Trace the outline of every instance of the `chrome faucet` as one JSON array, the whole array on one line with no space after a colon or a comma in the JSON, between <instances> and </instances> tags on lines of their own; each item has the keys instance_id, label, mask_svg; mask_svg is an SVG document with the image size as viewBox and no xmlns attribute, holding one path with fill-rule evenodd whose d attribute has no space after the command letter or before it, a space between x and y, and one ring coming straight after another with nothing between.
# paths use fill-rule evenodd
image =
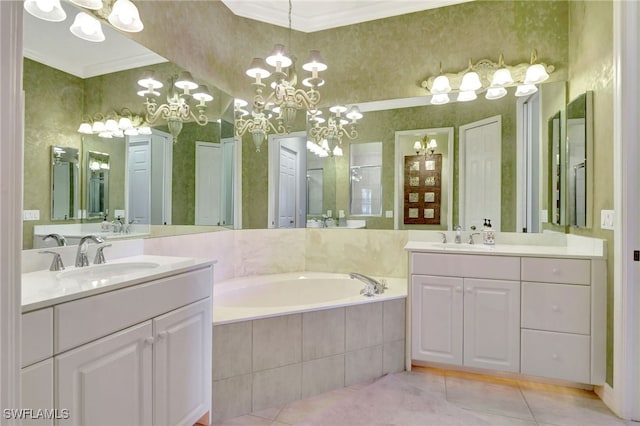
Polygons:
<instances>
[{"instance_id":1,"label":"chrome faucet","mask_svg":"<svg viewBox=\"0 0 640 426\"><path fill-rule=\"evenodd\" d=\"M366 296L373 296L373 294L382 294L387 287L384 280L380 281L368 276L358 273L352 272L348 274L351 279L357 279L365 283L365 288L360 292Z\"/></svg>"},{"instance_id":2,"label":"chrome faucet","mask_svg":"<svg viewBox=\"0 0 640 426\"><path fill-rule=\"evenodd\" d=\"M469 237L468 244L473 245L474 243L474 239L472 238L476 235L482 235L478 232L474 232L476 233L471 233Z\"/></svg>"},{"instance_id":3,"label":"chrome faucet","mask_svg":"<svg viewBox=\"0 0 640 426\"><path fill-rule=\"evenodd\" d=\"M52 239L56 241L57 246L66 246L66 241L65 237L59 234L55 233L51 233L43 237L42 240L45 241Z\"/></svg>"},{"instance_id":4,"label":"chrome faucet","mask_svg":"<svg viewBox=\"0 0 640 426\"><path fill-rule=\"evenodd\" d=\"M441 243L446 244L447 242L447 237L445 233L443 232L438 232L441 236Z\"/></svg>"},{"instance_id":5,"label":"chrome faucet","mask_svg":"<svg viewBox=\"0 0 640 426\"><path fill-rule=\"evenodd\" d=\"M89 266L89 263L87 255L88 247L88 241L92 241L99 244L104 243L104 239L98 236L92 235L88 235L81 238L78 245L75 262L75 267L82 267Z\"/></svg>"},{"instance_id":6,"label":"chrome faucet","mask_svg":"<svg viewBox=\"0 0 640 426\"><path fill-rule=\"evenodd\" d=\"M456 225L455 229L456 233L454 242L457 244L461 244L462 241L461 236L462 227L460 225Z\"/></svg>"}]
</instances>

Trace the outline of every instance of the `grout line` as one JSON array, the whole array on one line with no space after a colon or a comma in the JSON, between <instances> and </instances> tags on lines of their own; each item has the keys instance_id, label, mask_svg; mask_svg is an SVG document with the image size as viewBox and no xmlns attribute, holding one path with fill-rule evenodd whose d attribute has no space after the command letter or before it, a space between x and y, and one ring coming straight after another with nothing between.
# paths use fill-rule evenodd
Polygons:
<instances>
[{"instance_id":1,"label":"grout line","mask_svg":"<svg viewBox=\"0 0 640 426\"><path fill-rule=\"evenodd\" d=\"M538 420L535 415L529 404L529 402L526 397L519 382L518 383L518 389L532 417L536 423L537 424L538 424Z\"/></svg>"}]
</instances>

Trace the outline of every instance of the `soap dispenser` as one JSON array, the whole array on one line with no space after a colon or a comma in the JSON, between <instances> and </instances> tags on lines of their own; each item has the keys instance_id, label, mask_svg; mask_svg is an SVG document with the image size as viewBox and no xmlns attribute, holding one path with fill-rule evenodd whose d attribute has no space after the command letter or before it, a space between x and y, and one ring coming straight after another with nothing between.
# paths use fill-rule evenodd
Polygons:
<instances>
[{"instance_id":1,"label":"soap dispenser","mask_svg":"<svg viewBox=\"0 0 640 426\"><path fill-rule=\"evenodd\" d=\"M495 233L491 226L491 224L490 219L484 219L483 230L482 234L483 236L483 244L488 245L495 245Z\"/></svg>"},{"instance_id":2,"label":"soap dispenser","mask_svg":"<svg viewBox=\"0 0 640 426\"><path fill-rule=\"evenodd\" d=\"M110 230L111 225L109 221L108 223L107 216L108 215L105 215L102 222L101 223L101 231L104 232L109 232Z\"/></svg>"}]
</instances>

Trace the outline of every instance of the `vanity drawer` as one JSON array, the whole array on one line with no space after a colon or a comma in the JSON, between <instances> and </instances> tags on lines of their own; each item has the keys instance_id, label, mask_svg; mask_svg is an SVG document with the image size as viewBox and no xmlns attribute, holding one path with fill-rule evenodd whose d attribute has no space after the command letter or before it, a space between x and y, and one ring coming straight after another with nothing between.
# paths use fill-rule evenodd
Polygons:
<instances>
[{"instance_id":1,"label":"vanity drawer","mask_svg":"<svg viewBox=\"0 0 640 426\"><path fill-rule=\"evenodd\" d=\"M588 285L590 284L590 260L574 259L534 258L524 257L522 260L522 270L521 277L522 281L530 281Z\"/></svg>"},{"instance_id":2,"label":"vanity drawer","mask_svg":"<svg viewBox=\"0 0 640 426\"><path fill-rule=\"evenodd\" d=\"M411 274L417 274L443 276L464 277L507 280L520 280L520 258L516 257L485 255L472 255L450 254L412 252L411 257Z\"/></svg>"},{"instance_id":3,"label":"vanity drawer","mask_svg":"<svg viewBox=\"0 0 640 426\"><path fill-rule=\"evenodd\" d=\"M21 367L27 366L53 356L53 308L47 308L22 314L22 329L21 336L22 340L21 345L22 350L21 363Z\"/></svg>"},{"instance_id":4,"label":"vanity drawer","mask_svg":"<svg viewBox=\"0 0 640 426\"><path fill-rule=\"evenodd\" d=\"M522 282L521 323L522 328L583 334L590 335L590 287L578 285L554 284Z\"/></svg>"},{"instance_id":5,"label":"vanity drawer","mask_svg":"<svg viewBox=\"0 0 640 426\"><path fill-rule=\"evenodd\" d=\"M521 374L555 378L582 383L590 383L590 337L582 335L531 330L522 330L521 341Z\"/></svg>"},{"instance_id":6,"label":"vanity drawer","mask_svg":"<svg viewBox=\"0 0 640 426\"><path fill-rule=\"evenodd\" d=\"M212 289L212 267L202 269L164 278L106 293L77 300L55 306L55 335L54 348L56 354L107 335L210 296ZM154 303L145 303L151 299Z\"/></svg>"}]
</instances>

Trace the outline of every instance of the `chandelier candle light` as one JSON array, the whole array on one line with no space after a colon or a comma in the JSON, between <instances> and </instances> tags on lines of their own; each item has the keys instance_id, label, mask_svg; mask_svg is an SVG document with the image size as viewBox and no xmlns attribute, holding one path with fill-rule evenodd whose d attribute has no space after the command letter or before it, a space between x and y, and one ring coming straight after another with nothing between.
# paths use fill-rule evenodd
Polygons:
<instances>
[{"instance_id":1,"label":"chandelier candle light","mask_svg":"<svg viewBox=\"0 0 640 426\"><path fill-rule=\"evenodd\" d=\"M457 93L457 102L464 102L476 100L478 92L485 91L485 98L489 100L499 99L506 96L508 87L517 86L514 96L527 96L534 93L538 90L536 86L549 78L549 73L554 72L555 66L537 62L537 52L534 48L531 54L530 63L523 63L513 66L506 65L502 53L497 63L487 59L480 60L474 65L470 58L468 68L456 73L443 73L441 63L439 75L430 77L420 85L432 94L431 105L441 105L450 102L450 93Z\"/></svg>"},{"instance_id":2,"label":"chandelier candle light","mask_svg":"<svg viewBox=\"0 0 640 426\"><path fill-rule=\"evenodd\" d=\"M329 110L332 114L326 121L328 125L322 126L325 121L321 116L322 112L318 110L312 110L308 112L308 122L310 126L308 132L310 139L326 151L331 156L343 156L341 145L344 137L353 140L358 137L356 124L363 116L358 107L354 105L348 109L342 105L330 107ZM346 111L345 118L341 117Z\"/></svg>"},{"instance_id":3,"label":"chandelier candle light","mask_svg":"<svg viewBox=\"0 0 640 426\"><path fill-rule=\"evenodd\" d=\"M147 71L137 83L146 90L137 91L139 96L145 96L146 120L149 124L153 124L160 118L166 121L174 143L178 142L178 137L183 127L183 123L191 120L201 126L205 126L208 122L208 118L205 113L207 107L206 103L214 99L206 85L200 85L196 83L190 73L186 71L181 72L179 76L171 77L166 97L167 103L158 105L155 98L160 96L158 89L163 88L163 83L156 79L153 71ZM190 102L192 98L198 102L194 105L198 115L193 112Z\"/></svg>"},{"instance_id":4,"label":"chandelier candle light","mask_svg":"<svg viewBox=\"0 0 640 426\"><path fill-rule=\"evenodd\" d=\"M151 134L151 130L142 116L134 114L127 108L123 108L119 113L113 111L105 115L98 113L84 119L77 131L82 134L96 134L100 137L109 139L114 138L122 138L126 135L146 135Z\"/></svg>"}]
</instances>

